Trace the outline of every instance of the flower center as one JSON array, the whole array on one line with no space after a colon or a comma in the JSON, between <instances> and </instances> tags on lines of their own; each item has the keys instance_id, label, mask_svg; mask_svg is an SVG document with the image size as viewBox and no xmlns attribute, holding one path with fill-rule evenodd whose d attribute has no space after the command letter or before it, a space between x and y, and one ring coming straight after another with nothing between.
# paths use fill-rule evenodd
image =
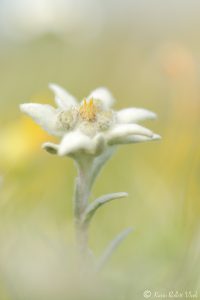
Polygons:
<instances>
[{"instance_id":1,"label":"flower center","mask_svg":"<svg viewBox=\"0 0 200 300\"><path fill-rule=\"evenodd\" d=\"M91 122L95 121L97 112L97 109L94 103L93 99L90 99L87 103L87 101L88 100L84 99L82 104L79 110L79 113L82 119L86 121L91 121Z\"/></svg>"}]
</instances>

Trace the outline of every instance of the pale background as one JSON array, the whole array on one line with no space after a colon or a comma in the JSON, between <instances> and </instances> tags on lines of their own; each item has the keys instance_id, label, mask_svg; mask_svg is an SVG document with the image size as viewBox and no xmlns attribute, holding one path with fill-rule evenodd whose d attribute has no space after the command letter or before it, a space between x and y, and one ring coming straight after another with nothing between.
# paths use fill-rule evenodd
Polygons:
<instances>
[{"instance_id":1,"label":"pale background","mask_svg":"<svg viewBox=\"0 0 200 300\"><path fill-rule=\"evenodd\" d=\"M156 122L146 122L145 125L163 136L162 141L122 147L108 164L101 174L93 192L92 198L109 192L128 191L129 198L114 202L99 211L91 227L90 244L98 257L110 240L122 229L132 226L136 229L119 248L102 275L112 294L107 299L143 299L143 290L168 292L172 290L197 292L200 282L200 141L200 89L199 85L200 57L200 3L196 1L125 0L121 1L107 0L35 0L0 0L0 174L4 177L0 192L0 299L7 300L67 299L66 295L72 294L73 280L70 276L74 242L72 220L72 198L75 169L71 160L48 155L39 147L42 142L54 139L18 111L20 103L32 101L53 104L53 96L48 89L48 82L55 82L63 86L80 99L99 86L107 86L117 99L116 109L132 106L144 107L156 112L159 116ZM100 297L102 291L97 284L93 299Z\"/></svg>"}]
</instances>

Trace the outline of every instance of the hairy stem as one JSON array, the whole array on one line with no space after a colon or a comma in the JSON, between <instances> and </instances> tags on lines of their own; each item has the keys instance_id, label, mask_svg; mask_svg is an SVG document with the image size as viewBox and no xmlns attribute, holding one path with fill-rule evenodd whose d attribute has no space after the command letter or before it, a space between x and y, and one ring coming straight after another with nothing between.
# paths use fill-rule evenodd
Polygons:
<instances>
[{"instance_id":1,"label":"hairy stem","mask_svg":"<svg viewBox=\"0 0 200 300\"><path fill-rule=\"evenodd\" d=\"M74 207L74 217L76 236L77 247L80 255L84 260L88 255L89 257L88 238L88 229L86 225L82 223L83 216L88 204L88 199L90 195L91 190L89 182L90 182L90 173L92 162L91 160L85 160L84 163L82 161L78 161L77 164L77 173L78 171L77 177L75 183Z\"/></svg>"}]
</instances>

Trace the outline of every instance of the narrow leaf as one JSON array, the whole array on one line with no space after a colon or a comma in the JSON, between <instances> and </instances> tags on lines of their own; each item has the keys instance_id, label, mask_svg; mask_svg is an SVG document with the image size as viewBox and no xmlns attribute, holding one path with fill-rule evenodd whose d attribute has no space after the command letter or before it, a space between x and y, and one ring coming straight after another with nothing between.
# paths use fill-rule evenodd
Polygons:
<instances>
[{"instance_id":1,"label":"narrow leaf","mask_svg":"<svg viewBox=\"0 0 200 300\"><path fill-rule=\"evenodd\" d=\"M133 228L128 228L123 231L113 240L110 243L100 258L97 264L96 269L98 271L100 271L104 265L105 265L112 255L113 253L116 249L123 241L133 230Z\"/></svg>"},{"instance_id":2,"label":"narrow leaf","mask_svg":"<svg viewBox=\"0 0 200 300\"><path fill-rule=\"evenodd\" d=\"M107 203L113 200L114 200L126 197L128 196L128 193L124 192L120 192L118 193L114 193L105 195L98 198L89 205L85 212L85 214L83 218L83 222L85 223L89 223L91 219L97 210L98 208Z\"/></svg>"}]
</instances>

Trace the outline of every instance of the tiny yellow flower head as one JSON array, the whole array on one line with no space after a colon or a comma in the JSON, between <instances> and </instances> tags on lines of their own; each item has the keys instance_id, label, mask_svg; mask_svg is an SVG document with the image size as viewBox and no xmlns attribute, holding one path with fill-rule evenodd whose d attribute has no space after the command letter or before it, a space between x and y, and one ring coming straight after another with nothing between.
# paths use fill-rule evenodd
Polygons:
<instances>
[{"instance_id":1,"label":"tiny yellow flower head","mask_svg":"<svg viewBox=\"0 0 200 300\"><path fill-rule=\"evenodd\" d=\"M95 121L97 112L97 109L92 98L88 101L84 98L83 103L80 107L79 112L80 115L83 120L91 122Z\"/></svg>"}]
</instances>

